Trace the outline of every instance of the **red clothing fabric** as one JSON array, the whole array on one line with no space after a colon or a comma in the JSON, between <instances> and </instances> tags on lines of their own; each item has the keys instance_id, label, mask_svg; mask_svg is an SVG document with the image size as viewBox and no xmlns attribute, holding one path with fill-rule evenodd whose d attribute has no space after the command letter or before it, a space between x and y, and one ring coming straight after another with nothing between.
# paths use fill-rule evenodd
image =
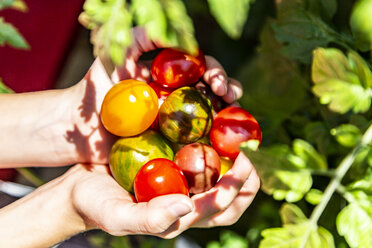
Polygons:
<instances>
[{"instance_id":1,"label":"red clothing fabric","mask_svg":"<svg viewBox=\"0 0 372 248\"><path fill-rule=\"evenodd\" d=\"M19 50L8 46L0 47L0 76L5 84L17 92L25 92L43 90L52 88L55 81L60 71L62 64L75 35L76 28L78 27L78 15L81 13L84 0L67 0L63 1L55 0L25 0L29 10L25 13L14 10L8 9L0 11L0 16L4 17L5 21L13 24L23 36L31 46L30 50Z\"/></svg>"}]
</instances>

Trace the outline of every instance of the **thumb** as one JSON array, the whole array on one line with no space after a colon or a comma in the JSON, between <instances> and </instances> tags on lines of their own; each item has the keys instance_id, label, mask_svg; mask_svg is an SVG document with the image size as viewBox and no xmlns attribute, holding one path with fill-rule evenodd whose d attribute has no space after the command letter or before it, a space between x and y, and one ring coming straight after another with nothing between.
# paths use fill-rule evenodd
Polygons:
<instances>
[{"instance_id":1,"label":"thumb","mask_svg":"<svg viewBox=\"0 0 372 248\"><path fill-rule=\"evenodd\" d=\"M123 208L121 208L122 223L124 223L128 232L132 234L158 234L163 232L166 230L181 217L189 213L193 210L193 205L190 198L181 194L171 194L154 198L148 202L143 202L129 206L127 205Z\"/></svg>"}]
</instances>

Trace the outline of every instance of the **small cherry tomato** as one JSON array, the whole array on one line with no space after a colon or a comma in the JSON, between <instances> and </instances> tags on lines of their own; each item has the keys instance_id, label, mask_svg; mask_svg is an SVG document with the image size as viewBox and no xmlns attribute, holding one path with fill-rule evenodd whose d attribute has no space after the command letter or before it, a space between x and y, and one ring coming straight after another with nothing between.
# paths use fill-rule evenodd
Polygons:
<instances>
[{"instance_id":1,"label":"small cherry tomato","mask_svg":"<svg viewBox=\"0 0 372 248\"><path fill-rule=\"evenodd\" d=\"M211 130L209 135L211 144L216 150L220 156L227 157L232 160L235 160L239 153L240 149L240 143L253 139L259 140L260 144L262 139L262 135L260 127L256 120L249 112L244 109L240 107L229 107L220 111L215 118L213 122Z\"/></svg>"},{"instance_id":2,"label":"small cherry tomato","mask_svg":"<svg viewBox=\"0 0 372 248\"><path fill-rule=\"evenodd\" d=\"M162 85L166 87L174 88L178 88L183 86L187 86L195 83L199 80L204 73L206 69L206 63L204 55L200 49L197 56L195 57L182 51L170 48L166 48L161 51L155 58L152 63L151 68L151 74L153 78L157 83Z\"/></svg>"},{"instance_id":3,"label":"small cherry tomato","mask_svg":"<svg viewBox=\"0 0 372 248\"><path fill-rule=\"evenodd\" d=\"M158 113L158 98L155 91L146 83L137 80L129 79L128 80L124 80L112 87L107 93L103 101L101 111L101 119L104 126L108 131L118 136L125 137L137 135L148 129L155 119Z\"/></svg>"},{"instance_id":4,"label":"small cherry tomato","mask_svg":"<svg viewBox=\"0 0 372 248\"><path fill-rule=\"evenodd\" d=\"M158 96L159 108L168 96L169 94L173 92L174 89L164 87L154 82L149 83L149 85L150 86L151 86ZM160 131L159 126L159 117L158 114L156 118L150 127L150 129L157 131Z\"/></svg>"},{"instance_id":5,"label":"small cherry tomato","mask_svg":"<svg viewBox=\"0 0 372 248\"><path fill-rule=\"evenodd\" d=\"M188 185L185 177L183 173L179 167L175 163L170 160L163 158L158 158L149 161L139 170L135 178L134 183L134 191L137 202L145 202L149 201L153 198L159 196L169 194L182 194L189 195Z\"/></svg>"},{"instance_id":6,"label":"small cherry tomato","mask_svg":"<svg viewBox=\"0 0 372 248\"><path fill-rule=\"evenodd\" d=\"M189 187L189 192L195 194L201 193L206 191L212 188L216 183L219 177L221 165L220 158L216 151L210 146L205 144L199 143L193 143L184 146L179 150L175 156L174 161L179 167L183 172L187 180Z\"/></svg>"}]
</instances>

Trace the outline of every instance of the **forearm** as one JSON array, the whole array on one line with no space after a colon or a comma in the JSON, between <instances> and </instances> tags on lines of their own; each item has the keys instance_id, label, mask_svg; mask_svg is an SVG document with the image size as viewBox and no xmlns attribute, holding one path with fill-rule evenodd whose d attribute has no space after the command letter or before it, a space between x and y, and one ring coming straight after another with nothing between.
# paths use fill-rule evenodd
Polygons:
<instances>
[{"instance_id":1,"label":"forearm","mask_svg":"<svg viewBox=\"0 0 372 248\"><path fill-rule=\"evenodd\" d=\"M39 188L27 196L1 209L0 210L0 247L15 247L20 248L25 247L29 248L36 247L49 247L66 239L80 232L85 231L85 226L84 222L80 216L75 210L72 203L71 198L72 187L74 186L74 180L78 179L77 175L72 175L75 171L69 172Z\"/></svg>"},{"instance_id":2,"label":"forearm","mask_svg":"<svg viewBox=\"0 0 372 248\"><path fill-rule=\"evenodd\" d=\"M0 113L1 117L0 128L0 167L11 166L9 167L30 166L35 166L66 165L78 162L85 162L81 156L76 151L76 147L81 138L77 133L76 127L73 122L73 115L74 88L17 94L0 94Z\"/></svg>"}]
</instances>

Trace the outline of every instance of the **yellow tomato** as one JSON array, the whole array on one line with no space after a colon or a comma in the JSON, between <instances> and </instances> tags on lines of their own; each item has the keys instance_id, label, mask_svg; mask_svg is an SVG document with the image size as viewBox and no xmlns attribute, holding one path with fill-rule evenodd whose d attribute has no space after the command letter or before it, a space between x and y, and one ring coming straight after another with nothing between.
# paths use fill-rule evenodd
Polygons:
<instances>
[{"instance_id":1,"label":"yellow tomato","mask_svg":"<svg viewBox=\"0 0 372 248\"><path fill-rule=\"evenodd\" d=\"M233 165L233 161L227 158L221 157L220 160L221 160L221 164L220 177L222 177Z\"/></svg>"},{"instance_id":2,"label":"yellow tomato","mask_svg":"<svg viewBox=\"0 0 372 248\"><path fill-rule=\"evenodd\" d=\"M137 135L148 129L155 119L158 113L158 98L154 90L146 83L137 80L129 79L128 80L124 80L112 87L106 94L102 104L101 113L101 119L104 126L108 131L118 136L125 137Z\"/></svg>"}]
</instances>

